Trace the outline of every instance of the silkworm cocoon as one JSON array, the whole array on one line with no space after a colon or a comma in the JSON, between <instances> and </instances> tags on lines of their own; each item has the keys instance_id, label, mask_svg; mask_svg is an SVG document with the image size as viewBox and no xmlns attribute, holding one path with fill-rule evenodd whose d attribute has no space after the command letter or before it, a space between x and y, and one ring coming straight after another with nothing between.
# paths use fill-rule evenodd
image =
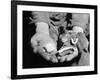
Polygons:
<instances>
[{"instance_id":1,"label":"silkworm cocoon","mask_svg":"<svg viewBox=\"0 0 100 80\"><path fill-rule=\"evenodd\" d=\"M56 51L56 49L55 45L51 43L47 43L45 46L45 47L48 53L49 52Z\"/></svg>"}]
</instances>

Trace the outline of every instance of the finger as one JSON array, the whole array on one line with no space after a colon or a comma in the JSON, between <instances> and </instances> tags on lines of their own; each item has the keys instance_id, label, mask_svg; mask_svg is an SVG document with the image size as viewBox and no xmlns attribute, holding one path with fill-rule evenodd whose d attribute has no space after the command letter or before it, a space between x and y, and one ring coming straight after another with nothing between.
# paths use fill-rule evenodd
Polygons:
<instances>
[{"instance_id":1,"label":"finger","mask_svg":"<svg viewBox=\"0 0 100 80\"><path fill-rule=\"evenodd\" d=\"M63 48L62 48L57 52L62 53L64 51L66 51L70 49L73 49L73 47L65 47Z\"/></svg>"},{"instance_id":2,"label":"finger","mask_svg":"<svg viewBox=\"0 0 100 80\"><path fill-rule=\"evenodd\" d=\"M50 61L50 57L52 56L45 54L47 53L42 53L40 54L45 60Z\"/></svg>"},{"instance_id":3,"label":"finger","mask_svg":"<svg viewBox=\"0 0 100 80\"><path fill-rule=\"evenodd\" d=\"M66 58L65 56L61 57L60 58L60 62L64 62Z\"/></svg>"},{"instance_id":4,"label":"finger","mask_svg":"<svg viewBox=\"0 0 100 80\"><path fill-rule=\"evenodd\" d=\"M37 46L37 44L36 35L34 35L31 39L31 43L33 47L36 46Z\"/></svg>"},{"instance_id":5,"label":"finger","mask_svg":"<svg viewBox=\"0 0 100 80\"><path fill-rule=\"evenodd\" d=\"M62 62L66 61L66 59L68 56L69 55L73 54L73 51L69 50L68 50L66 51L65 51L59 54L60 55L59 60L60 58L60 62Z\"/></svg>"},{"instance_id":6,"label":"finger","mask_svg":"<svg viewBox=\"0 0 100 80\"><path fill-rule=\"evenodd\" d=\"M66 50L68 51L65 51L61 53L58 54L61 56L63 56L68 55L73 53L74 52L70 50Z\"/></svg>"},{"instance_id":7,"label":"finger","mask_svg":"<svg viewBox=\"0 0 100 80\"><path fill-rule=\"evenodd\" d=\"M44 51L42 47L39 46L38 49L38 53L45 59L49 61L51 56Z\"/></svg>"},{"instance_id":8,"label":"finger","mask_svg":"<svg viewBox=\"0 0 100 80\"><path fill-rule=\"evenodd\" d=\"M35 52L37 52L37 48L38 44L36 39L36 35L32 37L31 40L31 45L33 49L33 52L37 53Z\"/></svg>"},{"instance_id":9,"label":"finger","mask_svg":"<svg viewBox=\"0 0 100 80\"><path fill-rule=\"evenodd\" d=\"M73 51L69 50L65 51L61 53L58 54L61 56L60 61L63 62L66 60L67 61L69 61L76 57L78 55L78 51L76 47L73 47Z\"/></svg>"},{"instance_id":10,"label":"finger","mask_svg":"<svg viewBox=\"0 0 100 80\"><path fill-rule=\"evenodd\" d=\"M76 53L74 54L75 53L68 55L64 56L66 57L66 61L70 61L76 57L77 56Z\"/></svg>"},{"instance_id":11,"label":"finger","mask_svg":"<svg viewBox=\"0 0 100 80\"><path fill-rule=\"evenodd\" d=\"M76 56L74 55L70 55L66 56L66 61L70 61Z\"/></svg>"},{"instance_id":12,"label":"finger","mask_svg":"<svg viewBox=\"0 0 100 80\"><path fill-rule=\"evenodd\" d=\"M78 36L80 40L80 43L83 49L87 47L88 47L89 43L85 35L86 34L80 33L79 32Z\"/></svg>"},{"instance_id":13,"label":"finger","mask_svg":"<svg viewBox=\"0 0 100 80\"><path fill-rule=\"evenodd\" d=\"M36 53L37 53L37 46L34 46L33 48L33 52Z\"/></svg>"},{"instance_id":14,"label":"finger","mask_svg":"<svg viewBox=\"0 0 100 80\"><path fill-rule=\"evenodd\" d=\"M58 60L56 56L54 55L52 56L51 57L51 61L54 63L58 63Z\"/></svg>"}]
</instances>

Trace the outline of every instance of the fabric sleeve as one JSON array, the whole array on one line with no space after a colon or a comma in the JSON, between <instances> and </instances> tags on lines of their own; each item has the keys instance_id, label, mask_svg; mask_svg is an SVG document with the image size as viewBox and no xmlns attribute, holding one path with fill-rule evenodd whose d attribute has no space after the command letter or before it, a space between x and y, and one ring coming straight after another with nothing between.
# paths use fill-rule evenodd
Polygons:
<instances>
[{"instance_id":1,"label":"fabric sleeve","mask_svg":"<svg viewBox=\"0 0 100 80\"><path fill-rule=\"evenodd\" d=\"M32 14L34 23L35 22L44 22L48 23L49 19L49 13L47 12L33 11Z\"/></svg>"},{"instance_id":2,"label":"fabric sleeve","mask_svg":"<svg viewBox=\"0 0 100 80\"><path fill-rule=\"evenodd\" d=\"M89 14L85 13L73 13L72 16L72 25L75 26L79 26L83 28L84 31L86 29L89 22Z\"/></svg>"}]
</instances>

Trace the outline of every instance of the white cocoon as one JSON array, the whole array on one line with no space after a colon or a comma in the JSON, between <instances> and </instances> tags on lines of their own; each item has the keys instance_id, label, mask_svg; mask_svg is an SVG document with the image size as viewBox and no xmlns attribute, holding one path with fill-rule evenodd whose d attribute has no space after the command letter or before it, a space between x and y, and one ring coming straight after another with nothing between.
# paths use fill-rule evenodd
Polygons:
<instances>
[{"instance_id":1,"label":"white cocoon","mask_svg":"<svg viewBox=\"0 0 100 80\"><path fill-rule=\"evenodd\" d=\"M48 52L55 51L56 51L56 48L53 44L49 43L45 45L45 49L46 48Z\"/></svg>"}]
</instances>

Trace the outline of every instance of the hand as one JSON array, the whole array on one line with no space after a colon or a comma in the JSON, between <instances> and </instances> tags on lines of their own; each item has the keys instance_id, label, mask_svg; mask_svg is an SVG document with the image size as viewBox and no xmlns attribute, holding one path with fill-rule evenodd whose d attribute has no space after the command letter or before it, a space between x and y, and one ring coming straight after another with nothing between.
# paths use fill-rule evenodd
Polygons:
<instances>
[{"instance_id":1,"label":"hand","mask_svg":"<svg viewBox=\"0 0 100 80\"><path fill-rule=\"evenodd\" d=\"M89 42L85 35L86 34L80 33L78 33L77 36L79 39L79 40L77 44L77 48L78 47L80 51L86 50L88 53Z\"/></svg>"},{"instance_id":2,"label":"hand","mask_svg":"<svg viewBox=\"0 0 100 80\"><path fill-rule=\"evenodd\" d=\"M57 50L56 46L56 42L50 37L51 36L45 33L37 33L31 38L31 42L33 49L33 50L36 54L37 52L42 56L44 57L42 58L46 58L44 59L49 60L53 62L57 62L58 61L55 55L55 54Z\"/></svg>"},{"instance_id":3,"label":"hand","mask_svg":"<svg viewBox=\"0 0 100 80\"><path fill-rule=\"evenodd\" d=\"M76 47L66 47L60 50L59 51L59 52L60 57L57 58L61 61L59 62L70 61L73 59L78 56L78 51Z\"/></svg>"}]
</instances>

